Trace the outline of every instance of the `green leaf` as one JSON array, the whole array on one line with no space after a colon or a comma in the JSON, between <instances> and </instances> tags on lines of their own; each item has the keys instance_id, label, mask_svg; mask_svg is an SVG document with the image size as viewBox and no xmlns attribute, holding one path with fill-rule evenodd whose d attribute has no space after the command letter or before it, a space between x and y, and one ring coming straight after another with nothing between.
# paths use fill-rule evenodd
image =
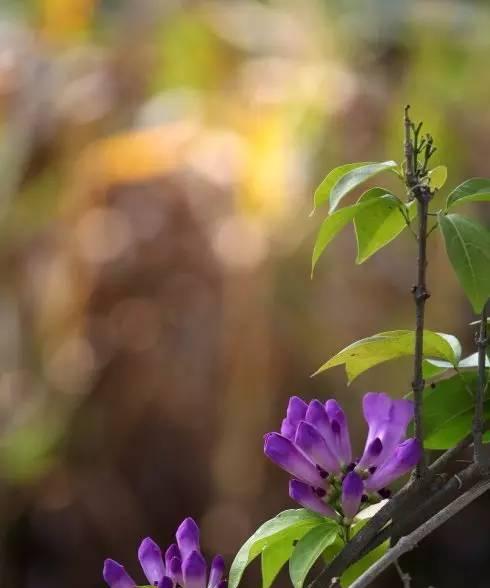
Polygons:
<instances>
[{"instance_id":1,"label":"green leaf","mask_svg":"<svg viewBox=\"0 0 490 588\"><path fill-rule=\"evenodd\" d=\"M432 189L439 189L443 187L446 181L447 177L447 167L443 165L439 165L429 171L428 175Z\"/></svg>"},{"instance_id":2,"label":"green leaf","mask_svg":"<svg viewBox=\"0 0 490 588\"><path fill-rule=\"evenodd\" d=\"M490 295L490 233L487 229L475 222L465 217L455 214L444 215L439 214L439 226L443 236L447 253L453 267L465 292L471 303L475 312L479 313Z\"/></svg>"},{"instance_id":3,"label":"green leaf","mask_svg":"<svg viewBox=\"0 0 490 588\"><path fill-rule=\"evenodd\" d=\"M407 207L395 196L380 188L373 188L362 195L358 203L376 199L372 206L359 211L354 220L358 251L356 263L360 264L376 252L394 239L406 228L407 224L402 212L401 207L405 210L406 217L412 220L416 214L416 208L413 201Z\"/></svg>"},{"instance_id":4,"label":"green leaf","mask_svg":"<svg viewBox=\"0 0 490 588\"><path fill-rule=\"evenodd\" d=\"M389 541L386 541L374 549L348 568L341 576L340 580L342 588L347 588L368 569L385 554L389 546Z\"/></svg>"},{"instance_id":5,"label":"green leaf","mask_svg":"<svg viewBox=\"0 0 490 588\"><path fill-rule=\"evenodd\" d=\"M314 209L315 209L329 200L331 191L338 181L348 173L358 168L374 164L371 162L363 162L359 163L354 163L343 165L333 169L324 179L315 191L314 198Z\"/></svg>"},{"instance_id":6,"label":"green leaf","mask_svg":"<svg viewBox=\"0 0 490 588\"><path fill-rule=\"evenodd\" d=\"M474 371L469 371L438 382L426 388L424 392L423 417L425 440L425 448L430 449L446 449L454 445L467 435L471 431L474 406L474 397L478 384L478 374Z\"/></svg>"},{"instance_id":7,"label":"green leaf","mask_svg":"<svg viewBox=\"0 0 490 588\"><path fill-rule=\"evenodd\" d=\"M449 360L450 362L455 361L456 363L461 359L462 348L461 344L458 339L454 335L443 333L436 333L446 341L451 348L453 353ZM431 355L427 351L426 355ZM424 349L425 347L425 339L424 341Z\"/></svg>"},{"instance_id":8,"label":"green leaf","mask_svg":"<svg viewBox=\"0 0 490 588\"><path fill-rule=\"evenodd\" d=\"M346 371L349 383L362 373L372 367L386 361L406 356L413 355L415 336L414 330L397 330L377 334L353 343L342 350L319 368L313 376L335 366L345 364ZM424 334L424 356L438 358L449 361L453 366L459 361L460 347L459 343L455 337L426 330Z\"/></svg>"},{"instance_id":9,"label":"green leaf","mask_svg":"<svg viewBox=\"0 0 490 588\"><path fill-rule=\"evenodd\" d=\"M340 209L327 217L320 227L313 250L312 261L312 276L317 262L320 257L327 246L344 227L364 208L371 206L374 204L370 201L363 203L354 205Z\"/></svg>"},{"instance_id":10,"label":"green leaf","mask_svg":"<svg viewBox=\"0 0 490 588\"><path fill-rule=\"evenodd\" d=\"M460 361L458 366L460 369L465 368L474 368L478 367L478 352L475 352ZM486 367L490 367L490 361L487 355L484 363Z\"/></svg>"},{"instance_id":11,"label":"green leaf","mask_svg":"<svg viewBox=\"0 0 490 588\"><path fill-rule=\"evenodd\" d=\"M330 205L330 213L334 211L344 196L365 181L383 171L392 169L398 166L393 160L380 163L374 163L366 164L351 170L341 176L336 182L330 191L329 199Z\"/></svg>"},{"instance_id":12,"label":"green leaf","mask_svg":"<svg viewBox=\"0 0 490 588\"><path fill-rule=\"evenodd\" d=\"M289 567L290 575L294 588L302 588L307 575L310 570L325 549L334 542L338 535L339 525L334 521L329 521L328 524L322 524L310 530L297 544L291 557Z\"/></svg>"},{"instance_id":13,"label":"green leaf","mask_svg":"<svg viewBox=\"0 0 490 588\"><path fill-rule=\"evenodd\" d=\"M305 509L292 509L284 511L263 524L245 543L240 549L235 558L230 569L228 586L231 588L236 588L239 583L245 569L264 549L268 549L273 545L284 540L289 539L292 543L300 539L312 528L324 522L325 518L320 516Z\"/></svg>"},{"instance_id":14,"label":"green leaf","mask_svg":"<svg viewBox=\"0 0 490 588\"><path fill-rule=\"evenodd\" d=\"M430 379L440 375L450 369L454 367L451 363L443 360L429 359L424 359L422 364L423 376L424 379Z\"/></svg>"},{"instance_id":15,"label":"green leaf","mask_svg":"<svg viewBox=\"0 0 490 588\"><path fill-rule=\"evenodd\" d=\"M269 588L286 562L290 559L294 549L294 542L287 536L281 540L278 541L262 551L261 561L262 581L262 588Z\"/></svg>"},{"instance_id":16,"label":"green leaf","mask_svg":"<svg viewBox=\"0 0 490 588\"><path fill-rule=\"evenodd\" d=\"M361 521L365 521L375 516L379 510L381 510L387 503L389 499L383 499L377 503L371 504L363 509L358 513L354 519L355 523L359 523Z\"/></svg>"},{"instance_id":17,"label":"green leaf","mask_svg":"<svg viewBox=\"0 0 490 588\"><path fill-rule=\"evenodd\" d=\"M490 179L484 178L473 178L464 182L453 190L447 197L446 210L452 206L466 202L475 201L490 201Z\"/></svg>"},{"instance_id":18,"label":"green leaf","mask_svg":"<svg viewBox=\"0 0 490 588\"><path fill-rule=\"evenodd\" d=\"M426 380L440 375L450 369L454 369L454 366L449 362L441 360L431 359L423 359L423 376ZM460 369L473 369L478 367L478 351L469 356L460 360L457 367ZM490 367L490 360L487 355L486 360L486 367Z\"/></svg>"}]
</instances>

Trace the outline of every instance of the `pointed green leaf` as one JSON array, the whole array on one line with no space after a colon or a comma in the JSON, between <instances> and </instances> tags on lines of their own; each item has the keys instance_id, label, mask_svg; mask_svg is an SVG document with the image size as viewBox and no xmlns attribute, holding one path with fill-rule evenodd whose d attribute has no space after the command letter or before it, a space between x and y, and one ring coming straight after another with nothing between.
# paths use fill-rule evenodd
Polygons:
<instances>
[{"instance_id":1,"label":"pointed green leaf","mask_svg":"<svg viewBox=\"0 0 490 588\"><path fill-rule=\"evenodd\" d=\"M321 205L328 201L330 196L331 191L338 181L349 172L358 168L374 164L371 162L362 162L360 163L354 163L343 165L333 169L324 179L315 191L314 198L314 210Z\"/></svg>"},{"instance_id":2,"label":"pointed green leaf","mask_svg":"<svg viewBox=\"0 0 490 588\"><path fill-rule=\"evenodd\" d=\"M404 208L406 218L413 219L416 214L415 202L411 202L408 207L395 196L380 188L373 188L362 195L358 203L376 199L372 206L364 208L355 215L354 222L358 251L356 263L362 263L379 250L398 236L406 228L407 223L400 208Z\"/></svg>"},{"instance_id":3,"label":"pointed green leaf","mask_svg":"<svg viewBox=\"0 0 490 588\"><path fill-rule=\"evenodd\" d=\"M349 171L340 177L332 188L330 192L329 200L330 204L330 212L334 211L344 196L348 194L352 190L370 178L384 171L398 167L395 161L387 161L380 163L371 163L356 168Z\"/></svg>"},{"instance_id":4,"label":"pointed green leaf","mask_svg":"<svg viewBox=\"0 0 490 588\"><path fill-rule=\"evenodd\" d=\"M455 367L449 362L441 360L431 359L423 359L423 378L428 379L438 376L447 371ZM457 367L460 369L473 369L478 367L478 352L476 352L460 360ZM490 367L490 359L486 356L486 367Z\"/></svg>"},{"instance_id":5,"label":"pointed green leaf","mask_svg":"<svg viewBox=\"0 0 490 588\"><path fill-rule=\"evenodd\" d=\"M447 167L443 165L439 165L429 171L428 175L430 181L430 185L432 189L439 189L443 187L446 181L447 177Z\"/></svg>"},{"instance_id":6,"label":"pointed green leaf","mask_svg":"<svg viewBox=\"0 0 490 588\"><path fill-rule=\"evenodd\" d=\"M437 333L437 335L446 341L451 348L453 353L449 362L454 360L456 364L460 360L462 352L462 347L460 341L454 335L443 333ZM426 344L424 340L424 348L426 348ZM426 355L431 355L427 351Z\"/></svg>"},{"instance_id":7,"label":"pointed green leaf","mask_svg":"<svg viewBox=\"0 0 490 588\"><path fill-rule=\"evenodd\" d=\"M446 205L447 210L452 206L466 202L475 201L490 201L490 179L486 178L474 178L467 180L457 187L448 195Z\"/></svg>"},{"instance_id":8,"label":"pointed green leaf","mask_svg":"<svg viewBox=\"0 0 490 588\"><path fill-rule=\"evenodd\" d=\"M462 439L471 431L474 408L474 396L476 392L478 383L478 374L474 371L469 371L438 382L426 388L424 392L423 417L425 440L425 448L430 449L447 449L453 446ZM488 416L489 409L487 401L485 411Z\"/></svg>"},{"instance_id":9,"label":"pointed green leaf","mask_svg":"<svg viewBox=\"0 0 490 588\"><path fill-rule=\"evenodd\" d=\"M463 288L472 305L475 312L479 313L490 295L490 232L485 228L474 221L460 215L454 214L445 215L439 214L439 226L444 238L447 254Z\"/></svg>"},{"instance_id":10,"label":"pointed green leaf","mask_svg":"<svg viewBox=\"0 0 490 588\"><path fill-rule=\"evenodd\" d=\"M286 536L286 537L266 548L262 552L261 560L262 582L262 588L269 588L272 584L284 565L290 558L294 549L294 541L291 541L291 537Z\"/></svg>"},{"instance_id":11,"label":"pointed green leaf","mask_svg":"<svg viewBox=\"0 0 490 588\"><path fill-rule=\"evenodd\" d=\"M328 245L335 237L362 209L374 205L371 201L353 205L341 209L328 216L321 225L317 236L312 255L312 276L317 262L320 257Z\"/></svg>"},{"instance_id":12,"label":"pointed green leaf","mask_svg":"<svg viewBox=\"0 0 490 588\"><path fill-rule=\"evenodd\" d=\"M458 366L461 370L467 368L469 369L478 367L478 356L479 356L478 352L475 352L460 361ZM486 367L490 367L490 361L487 355L485 362Z\"/></svg>"},{"instance_id":13,"label":"pointed green leaf","mask_svg":"<svg viewBox=\"0 0 490 588\"><path fill-rule=\"evenodd\" d=\"M292 509L284 511L263 524L245 543L240 549L235 558L230 569L228 586L231 588L237 588L245 569L264 549L269 548L276 543L290 538L291 543L298 540L302 537L312 528L325 521L325 518L320 516L305 509Z\"/></svg>"},{"instance_id":14,"label":"pointed green leaf","mask_svg":"<svg viewBox=\"0 0 490 588\"><path fill-rule=\"evenodd\" d=\"M361 521L365 521L375 516L379 510L381 510L387 503L389 499L383 499L378 502L365 507L356 515L354 519L354 523L358 523Z\"/></svg>"},{"instance_id":15,"label":"pointed green leaf","mask_svg":"<svg viewBox=\"0 0 490 588\"><path fill-rule=\"evenodd\" d=\"M454 367L451 363L443 360L429 359L424 359L422 364L423 372L423 379L430 379L440 375L450 369Z\"/></svg>"},{"instance_id":16,"label":"pointed green leaf","mask_svg":"<svg viewBox=\"0 0 490 588\"><path fill-rule=\"evenodd\" d=\"M314 564L326 548L334 542L339 532L339 526L334 520L326 522L312 529L299 541L294 550L290 562L289 567L290 575L294 588L302 588L307 575Z\"/></svg>"},{"instance_id":17,"label":"pointed green leaf","mask_svg":"<svg viewBox=\"0 0 490 588\"><path fill-rule=\"evenodd\" d=\"M346 371L349 383L362 373L372 367L386 361L406 356L413 355L415 336L414 331L408 330L398 330L380 333L358 341L342 350L319 368L315 375L335 366L345 364ZM424 335L424 356L447 360L453 365L457 365L459 358L458 348L460 349L459 341L456 345L456 338L448 335L425 330Z\"/></svg>"}]
</instances>

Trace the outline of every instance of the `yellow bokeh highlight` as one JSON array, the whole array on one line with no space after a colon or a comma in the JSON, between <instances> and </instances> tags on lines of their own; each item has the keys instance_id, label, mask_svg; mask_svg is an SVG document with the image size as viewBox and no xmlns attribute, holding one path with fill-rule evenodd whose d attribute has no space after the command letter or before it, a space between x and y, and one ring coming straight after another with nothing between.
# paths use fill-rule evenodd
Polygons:
<instances>
[{"instance_id":1,"label":"yellow bokeh highlight","mask_svg":"<svg viewBox=\"0 0 490 588\"><path fill-rule=\"evenodd\" d=\"M94 12L96 6L97 0L41 0L41 30L44 37L47 41L56 43L68 41L75 37L79 37L85 33L91 22Z\"/></svg>"}]
</instances>

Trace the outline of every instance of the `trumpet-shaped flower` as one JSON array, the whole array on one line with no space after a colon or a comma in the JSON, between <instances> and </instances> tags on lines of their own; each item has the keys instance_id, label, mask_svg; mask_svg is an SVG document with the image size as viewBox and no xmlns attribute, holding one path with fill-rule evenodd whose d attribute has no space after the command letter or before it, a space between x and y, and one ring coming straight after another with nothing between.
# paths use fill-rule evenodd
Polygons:
<instances>
[{"instance_id":1,"label":"trumpet-shaped flower","mask_svg":"<svg viewBox=\"0 0 490 588\"><path fill-rule=\"evenodd\" d=\"M160 547L150 538L144 538L138 550L138 559L149 584L161 588L226 588L226 581L224 577L225 568L223 558L218 555L213 558L210 568L209 577L206 562L200 551L199 542L199 528L193 519L187 518L181 523L176 533L176 544L172 544L168 547L163 557ZM122 565L111 559L106 559L103 568L103 578L111 588L136 588L136 583Z\"/></svg>"},{"instance_id":2,"label":"trumpet-shaped flower","mask_svg":"<svg viewBox=\"0 0 490 588\"><path fill-rule=\"evenodd\" d=\"M264 438L264 451L267 457L291 475L290 497L304 507L325 516L351 521L363 505L386 497L389 493L385 487L412 469L420 461L421 449L416 439L405 439L406 429L414 414L412 401L392 399L385 393L367 393L363 399L363 413L368 426L368 433L363 453L359 460L352 461L352 450L346 415L336 400L328 400L325 404L313 399L308 405L298 397L292 397L289 402L286 417L283 421L280 433L268 433Z\"/></svg>"}]
</instances>

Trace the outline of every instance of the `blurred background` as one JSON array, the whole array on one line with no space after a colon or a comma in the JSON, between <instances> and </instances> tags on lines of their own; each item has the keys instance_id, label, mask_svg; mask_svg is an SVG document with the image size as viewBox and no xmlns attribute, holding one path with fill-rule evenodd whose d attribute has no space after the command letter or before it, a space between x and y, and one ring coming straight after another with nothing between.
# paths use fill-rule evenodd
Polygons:
<instances>
[{"instance_id":1,"label":"blurred background","mask_svg":"<svg viewBox=\"0 0 490 588\"><path fill-rule=\"evenodd\" d=\"M414 326L410 289L415 275L415 245L408 232L363 265L355 267L355 238L347 228L324 255L313 282L309 276L312 245L323 211L310 218L313 189L333 166L351 161L401 160L403 104L411 102L414 119L423 119L439 145L435 162L449 165L449 188L469 177L489 175L490 129L490 3L466 0L273 0L0 0L0 586L8 588L100 588L102 560L109 555L123 562L140 583L144 582L135 557L138 544L147 534L167 546L180 520L190 514L200 522L205 552L222 552L228 562L253 529L281 509L293 507L287 496L287 477L262 456L262 434L278 428L290 395L339 399L347 410L358 450L366 432L360 413L361 394L372 389L402 395L410 388L411 362L392 362L369 371L348 387L342 368L309 378L319 365L352 341L385 330ZM490 500L484 497L402 561L418 587L489 586L487 560L490 547ZM458 335L467 354L473 352L472 314L445 258L442 244L435 232L430 243L428 327ZM473 203L467 212L488 221L486 205ZM389 572L378 586L398 586L399 579ZM259 576L252 569L243 585L256 587ZM383 183L403 194L389 178ZM286 575L276 585L288 586Z\"/></svg>"}]
</instances>

